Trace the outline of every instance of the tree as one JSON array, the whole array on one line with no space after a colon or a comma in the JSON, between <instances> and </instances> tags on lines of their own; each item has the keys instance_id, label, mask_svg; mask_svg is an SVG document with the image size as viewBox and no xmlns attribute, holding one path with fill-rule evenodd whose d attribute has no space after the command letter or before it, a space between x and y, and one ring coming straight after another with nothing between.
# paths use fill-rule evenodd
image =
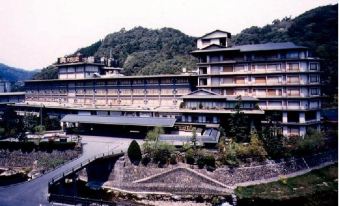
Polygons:
<instances>
[{"instance_id":1,"label":"tree","mask_svg":"<svg viewBox=\"0 0 339 206\"><path fill-rule=\"evenodd\" d=\"M24 130L28 132L32 132L33 134L34 130L34 127L38 125L39 125L39 118L37 116L30 114L28 114L24 116L23 119Z\"/></svg>"},{"instance_id":2,"label":"tree","mask_svg":"<svg viewBox=\"0 0 339 206\"><path fill-rule=\"evenodd\" d=\"M267 122L263 128L262 133L262 140L264 144L265 149L270 157L275 159L276 158L282 157L286 155L286 150L284 146L284 143L285 139L282 133L282 128L278 120L279 119L277 114L273 114L272 116L268 115L266 118L266 122Z\"/></svg>"},{"instance_id":3,"label":"tree","mask_svg":"<svg viewBox=\"0 0 339 206\"><path fill-rule=\"evenodd\" d=\"M186 163L189 164L194 164L195 162L194 153L196 153L192 150L194 149L188 149L185 154Z\"/></svg>"},{"instance_id":4,"label":"tree","mask_svg":"<svg viewBox=\"0 0 339 206\"><path fill-rule=\"evenodd\" d=\"M132 163L139 163L142 157L141 150L139 145L136 140L133 140L130 144L128 148L128 149L127 153L129 158Z\"/></svg>"},{"instance_id":5,"label":"tree","mask_svg":"<svg viewBox=\"0 0 339 206\"><path fill-rule=\"evenodd\" d=\"M197 142L197 136L196 129L194 126L192 129L192 136L191 141L193 145L193 149L196 150Z\"/></svg>"},{"instance_id":6,"label":"tree","mask_svg":"<svg viewBox=\"0 0 339 206\"><path fill-rule=\"evenodd\" d=\"M309 129L306 134L304 138L300 138L297 142L296 146L297 146L295 153L298 155L305 155L315 153L320 151L323 147L325 143L324 142L324 135L320 132L314 129Z\"/></svg>"},{"instance_id":7,"label":"tree","mask_svg":"<svg viewBox=\"0 0 339 206\"><path fill-rule=\"evenodd\" d=\"M251 156L260 160L264 160L267 155L267 153L264 147L263 143L259 138L257 133L255 132L251 134L251 138L249 146L250 154Z\"/></svg>"},{"instance_id":8,"label":"tree","mask_svg":"<svg viewBox=\"0 0 339 206\"><path fill-rule=\"evenodd\" d=\"M165 142L161 142L157 144L155 148L153 159L154 162L159 164L159 166L161 166L167 163L168 159L172 156L171 155L175 149L174 146Z\"/></svg>"},{"instance_id":9,"label":"tree","mask_svg":"<svg viewBox=\"0 0 339 206\"><path fill-rule=\"evenodd\" d=\"M228 133L230 137L231 137L237 142L244 142L248 141L249 131L249 125L247 119L247 118L241 110L242 105L242 101L241 96L237 96L237 101L234 108L235 112L231 114L230 118L229 119L229 129Z\"/></svg>"},{"instance_id":10,"label":"tree","mask_svg":"<svg viewBox=\"0 0 339 206\"><path fill-rule=\"evenodd\" d=\"M14 109L9 107L10 108L6 108L2 116L2 118L0 121L1 125L4 130L3 135L6 137L15 137L19 134L23 132L24 132L23 124L22 119L20 116L18 116Z\"/></svg>"},{"instance_id":11,"label":"tree","mask_svg":"<svg viewBox=\"0 0 339 206\"><path fill-rule=\"evenodd\" d=\"M223 153L222 154L222 159L223 163L233 167L233 166L237 166L239 162L238 163L237 155L236 151L237 143L236 143L232 141L228 144L227 144L225 149Z\"/></svg>"},{"instance_id":12,"label":"tree","mask_svg":"<svg viewBox=\"0 0 339 206\"><path fill-rule=\"evenodd\" d=\"M146 140L149 141L156 141L154 142L158 141L159 136L164 133L164 132L163 128L159 127L154 127L153 130L148 131L147 135L146 136Z\"/></svg>"}]
</instances>

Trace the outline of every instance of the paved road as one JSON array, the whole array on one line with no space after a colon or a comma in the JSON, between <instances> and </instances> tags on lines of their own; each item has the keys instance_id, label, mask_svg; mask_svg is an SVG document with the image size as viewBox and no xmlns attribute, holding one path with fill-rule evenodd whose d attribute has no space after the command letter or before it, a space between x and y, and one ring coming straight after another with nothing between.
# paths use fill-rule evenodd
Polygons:
<instances>
[{"instance_id":1,"label":"paved road","mask_svg":"<svg viewBox=\"0 0 339 206\"><path fill-rule=\"evenodd\" d=\"M84 144L83 149L83 153L81 157L73 161L66 164L59 168L31 181L7 187L0 187L0 206L25 206L30 205L34 206L37 205L41 206L45 205L49 205L47 200L48 188L48 181L55 176L62 173L87 159L99 154L105 153L111 151L118 152L127 150L129 144L132 140L131 139L104 137L86 136L82 136L82 141Z\"/></svg>"}]
</instances>

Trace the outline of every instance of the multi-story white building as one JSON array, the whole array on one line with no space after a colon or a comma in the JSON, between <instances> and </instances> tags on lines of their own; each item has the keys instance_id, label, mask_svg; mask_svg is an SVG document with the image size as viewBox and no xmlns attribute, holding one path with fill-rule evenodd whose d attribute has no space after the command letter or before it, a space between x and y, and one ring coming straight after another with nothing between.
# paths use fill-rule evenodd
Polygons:
<instances>
[{"instance_id":1,"label":"multi-story white building","mask_svg":"<svg viewBox=\"0 0 339 206\"><path fill-rule=\"evenodd\" d=\"M320 68L319 59L310 56L308 49L302 46L298 46L290 42L280 43L275 43L257 44L237 46L230 46L230 33L217 30L197 39L197 49L191 53L198 58L198 88L205 89L225 96L234 95L251 96L259 99L259 107L264 110L266 114L273 114L278 115L283 127L283 134L287 136L292 136L294 135L303 136L309 127L320 128L320 123L321 93Z\"/></svg>"}]
</instances>

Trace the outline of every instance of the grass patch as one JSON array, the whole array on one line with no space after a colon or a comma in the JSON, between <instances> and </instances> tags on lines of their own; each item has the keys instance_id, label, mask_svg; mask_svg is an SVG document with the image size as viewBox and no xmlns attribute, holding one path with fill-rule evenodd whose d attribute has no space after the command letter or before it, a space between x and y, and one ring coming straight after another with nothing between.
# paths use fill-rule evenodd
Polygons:
<instances>
[{"instance_id":1,"label":"grass patch","mask_svg":"<svg viewBox=\"0 0 339 206\"><path fill-rule=\"evenodd\" d=\"M334 164L321 169L315 170L306 174L296 177L286 179L282 177L279 181L274 182L265 184L256 185L244 187L237 187L235 192L239 199L250 199L254 198L267 199L273 199L280 200L312 195L313 194L318 194L324 192L333 192L337 193L338 189L338 184L337 180L338 176L338 164Z\"/></svg>"}]
</instances>

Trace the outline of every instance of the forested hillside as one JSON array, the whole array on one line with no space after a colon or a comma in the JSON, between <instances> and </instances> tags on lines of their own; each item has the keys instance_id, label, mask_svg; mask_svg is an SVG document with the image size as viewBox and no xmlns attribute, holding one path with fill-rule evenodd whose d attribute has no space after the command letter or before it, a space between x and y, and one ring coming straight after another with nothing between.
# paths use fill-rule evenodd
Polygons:
<instances>
[{"instance_id":1,"label":"forested hillside","mask_svg":"<svg viewBox=\"0 0 339 206\"><path fill-rule=\"evenodd\" d=\"M28 71L23 69L11 67L7 65L0 63L0 79L8 80L8 81L12 82L23 81L21 80L31 79L32 77L37 71Z\"/></svg>"},{"instance_id":2,"label":"forested hillside","mask_svg":"<svg viewBox=\"0 0 339 206\"><path fill-rule=\"evenodd\" d=\"M139 74L150 74L173 73L177 73L181 71L182 67L193 68L195 64L194 59L189 53L191 51L195 48L195 43L194 38L186 35L178 30L170 28L165 28L153 30L141 27L137 27L127 31L123 29L117 32L107 35L101 42L97 42L89 47L80 49L79 52L87 55L104 56L108 57L111 53L114 58L118 60L120 66L124 68L124 72L126 75Z\"/></svg>"},{"instance_id":3,"label":"forested hillside","mask_svg":"<svg viewBox=\"0 0 339 206\"><path fill-rule=\"evenodd\" d=\"M315 57L319 57L323 59L322 64L322 79L325 84L322 91L326 94L329 95L333 104L337 102L337 95L338 89L337 85L338 71L338 5L329 5L312 9L293 19L289 18L285 18L281 20L276 20L272 23L261 28L253 26L244 30L233 37L233 42L237 45L258 43L277 42L290 41L300 45L309 47Z\"/></svg>"}]
</instances>

